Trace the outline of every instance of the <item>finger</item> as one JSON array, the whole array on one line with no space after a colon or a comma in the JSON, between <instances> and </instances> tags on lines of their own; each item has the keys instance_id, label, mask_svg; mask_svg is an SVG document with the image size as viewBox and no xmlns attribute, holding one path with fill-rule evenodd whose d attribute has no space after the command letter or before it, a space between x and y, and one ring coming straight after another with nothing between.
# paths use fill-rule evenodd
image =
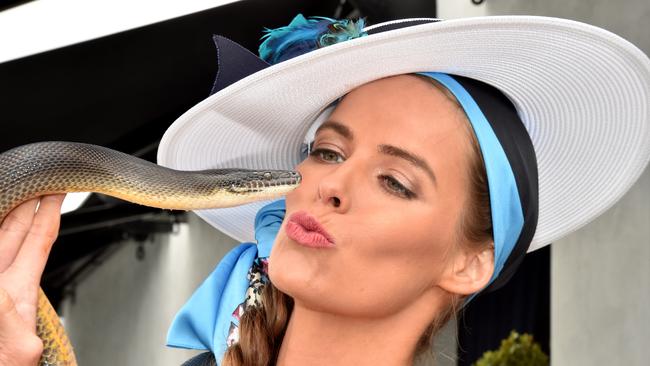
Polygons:
<instances>
[{"instance_id":1,"label":"finger","mask_svg":"<svg viewBox=\"0 0 650 366\"><path fill-rule=\"evenodd\" d=\"M39 199L38 197L24 202L12 210L6 217L0 226L0 272L4 272L14 260L32 224Z\"/></svg>"},{"instance_id":2,"label":"finger","mask_svg":"<svg viewBox=\"0 0 650 366\"><path fill-rule=\"evenodd\" d=\"M65 196L64 194L42 196L31 227L25 239L24 243L20 249L12 266L16 266L27 277L39 282L52 246L58 234L60 221L60 212L62 203Z\"/></svg>"}]
</instances>

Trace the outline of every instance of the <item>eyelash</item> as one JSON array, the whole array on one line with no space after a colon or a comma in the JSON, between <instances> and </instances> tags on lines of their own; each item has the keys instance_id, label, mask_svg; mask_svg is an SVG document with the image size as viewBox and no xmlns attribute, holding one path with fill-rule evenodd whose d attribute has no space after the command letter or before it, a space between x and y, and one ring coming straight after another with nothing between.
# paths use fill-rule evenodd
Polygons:
<instances>
[{"instance_id":1,"label":"eyelash","mask_svg":"<svg viewBox=\"0 0 650 366\"><path fill-rule=\"evenodd\" d=\"M416 197L415 193L407 188L396 179L389 175L379 175L378 178L382 181L384 188L389 193L405 199L412 199ZM329 153L334 153L337 157L342 158L341 154L340 154L333 150L321 148L315 148L317 149L312 149L309 155L319 160L327 163L331 163L331 161L324 159L322 154ZM390 185L395 185L394 188L390 188Z\"/></svg>"}]
</instances>

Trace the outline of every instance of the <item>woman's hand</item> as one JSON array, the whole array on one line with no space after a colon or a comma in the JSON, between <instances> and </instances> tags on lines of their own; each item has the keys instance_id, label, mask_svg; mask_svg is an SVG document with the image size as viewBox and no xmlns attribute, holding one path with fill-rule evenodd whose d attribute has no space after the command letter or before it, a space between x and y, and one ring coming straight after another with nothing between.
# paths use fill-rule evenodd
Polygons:
<instances>
[{"instance_id":1,"label":"woman's hand","mask_svg":"<svg viewBox=\"0 0 650 366\"><path fill-rule=\"evenodd\" d=\"M58 234L60 219L60 208L65 195L57 194L40 197L40 204L36 210L39 198L27 201L14 209L5 219L0 226L0 365L36 365L39 361L43 346L42 341L36 336L36 316L38 289L40 285L40 279L52 246Z\"/></svg>"}]
</instances>

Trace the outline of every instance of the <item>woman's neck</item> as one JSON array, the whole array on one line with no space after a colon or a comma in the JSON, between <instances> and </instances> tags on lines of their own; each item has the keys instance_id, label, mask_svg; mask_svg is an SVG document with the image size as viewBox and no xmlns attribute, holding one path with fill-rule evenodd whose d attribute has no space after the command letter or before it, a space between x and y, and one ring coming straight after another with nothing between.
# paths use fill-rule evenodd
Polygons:
<instances>
[{"instance_id":1,"label":"woman's neck","mask_svg":"<svg viewBox=\"0 0 650 366\"><path fill-rule=\"evenodd\" d=\"M424 296L400 312L384 318L353 318L312 310L295 301L279 353L276 366L295 366L299 365L324 366L350 365L359 366L372 365L401 366L412 366L415 348L420 336L433 319L437 306L433 304L430 297Z\"/></svg>"}]
</instances>

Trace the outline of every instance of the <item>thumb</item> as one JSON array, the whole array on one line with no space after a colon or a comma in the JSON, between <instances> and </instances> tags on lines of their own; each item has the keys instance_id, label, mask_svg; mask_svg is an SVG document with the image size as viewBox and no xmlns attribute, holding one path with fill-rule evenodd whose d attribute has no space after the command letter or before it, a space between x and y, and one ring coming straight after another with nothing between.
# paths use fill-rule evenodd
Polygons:
<instances>
[{"instance_id":1,"label":"thumb","mask_svg":"<svg viewBox=\"0 0 650 366\"><path fill-rule=\"evenodd\" d=\"M43 344L32 329L29 329L27 325L17 311L13 299L5 289L0 288L0 363L3 365L23 365L30 364L35 365L38 361L42 352Z\"/></svg>"},{"instance_id":2,"label":"thumb","mask_svg":"<svg viewBox=\"0 0 650 366\"><path fill-rule=\"evenodd\" d=\"M0 288L0 336L4 338L6 336L10 334L15 334L18 330L23 334L26 330L26 325L23 319L21 318L16 309L15 304L12 298L4 288Z\"/></svg>"}]
</instances>

